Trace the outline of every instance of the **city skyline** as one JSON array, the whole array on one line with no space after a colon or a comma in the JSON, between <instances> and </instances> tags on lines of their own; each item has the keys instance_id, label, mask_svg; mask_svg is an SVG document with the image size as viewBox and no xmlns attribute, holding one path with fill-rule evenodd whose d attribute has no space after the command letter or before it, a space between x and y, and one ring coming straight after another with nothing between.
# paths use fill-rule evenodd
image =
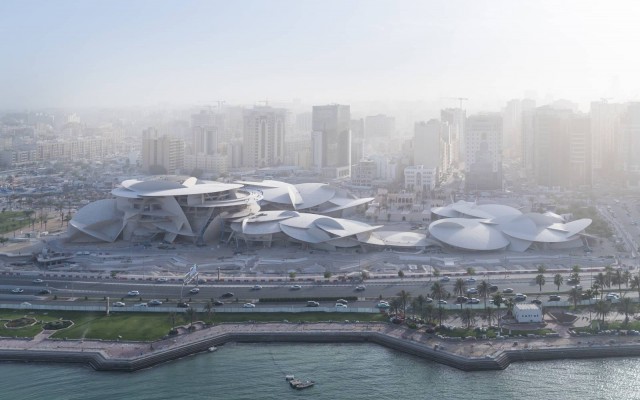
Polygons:
<instances>
[{"instance_id":1,"label":"city skyline","mask_svg":"<svg viewBox=\"0 0 640 400\"><path fill-rule=\"evenodd\" d=\"M510 98L534 97L541 103L564 98L577 102L584 112L591 101L611 97L620 102L633 100L640 96L640 78L634 73L640 66L640 59L632 50L640 35L633 25L640 11L630 0L602 3L578 1L522 3L500 1L486 2L403 1L295 2L142 1L82 2L6 1L0 4L0 48L5 62L0 67L0 108L15 109L50 107L107 107L210 104L222 99L230 103L250 104L266 98L276 103L302 100L305 104L422 101L437 109L457 105L456 97L469 97L465 105L472 112L497 110Z\"/></svg>"}]
</instances>

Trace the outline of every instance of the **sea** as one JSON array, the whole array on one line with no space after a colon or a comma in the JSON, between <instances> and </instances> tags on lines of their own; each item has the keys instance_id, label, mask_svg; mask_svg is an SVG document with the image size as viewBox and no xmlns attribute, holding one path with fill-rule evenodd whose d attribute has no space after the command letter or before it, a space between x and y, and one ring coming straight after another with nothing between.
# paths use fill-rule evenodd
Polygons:
<instances>
[{"instance_id":1,"label":"sea","mask_svg":"<svg viewBox=\"0 0 640 400\"><path fill-rule=\"evenodd\" d=\"M504 371L465 372L372 344L226 344L214 352L199 354L133 373L98 372L83 366L59 364L0 363L0 399L92 400L229 399L469 399L475 400L492 399L577 399L640 399L640 358L621 358L514 363ZM287 373L303 380L315 380L315 386L302 390L291 389L285 380Z\"/></svg>"}]
</instances>

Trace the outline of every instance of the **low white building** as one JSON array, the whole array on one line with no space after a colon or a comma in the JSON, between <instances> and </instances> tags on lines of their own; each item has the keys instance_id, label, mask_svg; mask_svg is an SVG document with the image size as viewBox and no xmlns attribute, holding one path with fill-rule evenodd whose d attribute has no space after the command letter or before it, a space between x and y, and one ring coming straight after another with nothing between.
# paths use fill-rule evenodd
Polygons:
<instances>
[{"instance_id":1,"label":"low white building","mask_svg":"<svg viewBox=\"0 0 640 400\"><path fill-rule=\"evenodd\" d=\"M516 304L514 307L514 314L515 318L518 323L539 323L543 321L542 311L541 308L534 304Z\"/></svg>"},{"instance_id":2,"label":"low white building","mask_svg":"<svg viewBox=\"0 0 640 400\"><path fill-rule=\"evenodd\" d=\"M413 166L405 167L404 173L405 185L405 190L416 192L426 192L435 189L437 182L437 168L428 168L423 165L417 165Z\"/></svg>"}]
</instances>

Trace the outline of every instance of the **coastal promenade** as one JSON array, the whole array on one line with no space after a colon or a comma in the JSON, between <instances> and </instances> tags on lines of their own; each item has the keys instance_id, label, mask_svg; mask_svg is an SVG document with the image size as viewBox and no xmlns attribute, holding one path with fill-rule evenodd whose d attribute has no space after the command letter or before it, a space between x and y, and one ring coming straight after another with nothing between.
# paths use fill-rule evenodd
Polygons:
<instances>
[{"instance_id":1,"label":"coastal promenade","mask_svg":"<svg viewBox=\"0 0 640 400\"><path fill-rule=\"evenodd\" d=\"M442 339L426 333L391 324L377 323L342 322L312 323L284 323L261 323L221 324L212 326L196 323L196 330L190 333L184 333L153 342L102 341L98 340L56 340L49 338L53 331L45 331L32 339L0 339L0 361L60 363L76 363L88 365L97 370L130 372L151 367L207 350L212 347L231 342L244 343L373 343L466 371L497 370L506 368L513 362L576 358L640 356L640 344L634 336L598 336L559 338L514 338L499 340L464 340Z\"/></svg>"}]
</instances>

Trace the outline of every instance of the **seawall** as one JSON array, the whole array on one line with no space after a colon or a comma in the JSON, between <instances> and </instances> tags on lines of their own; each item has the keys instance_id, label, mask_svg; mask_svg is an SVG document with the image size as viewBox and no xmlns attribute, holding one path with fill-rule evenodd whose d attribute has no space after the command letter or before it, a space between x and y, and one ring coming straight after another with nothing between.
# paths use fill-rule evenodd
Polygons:
<instances>
[{"instance_id":1,"label":"seawall","mask_svg":"<svg viewBox=\"0 0 640 400\"><path fill-rule=\"evenodd\" d=\"M125 358L111 357L103 351L82 349L78 341L78 349L66 348L62 350L4 348L0 339L0 361L58 363L71 363L87 365L99 371L114 371L131 372L148 368L197 353L207 351L210 347L232 342L243 343L372 343L465 371L501 370L516 362L570 359L640 356L640 344L636 343L592 346L571 346L535 349L518 349L500 350L477 357L468 356L448 351L448 347L463 346L467 344L449 342L445 344L447 350L437 343L424 343L379 331L342 330L338 331L325 330L321 331L271 331L267 329L259 332L239 331L226 332L163 349L153 350Z\"/></svg>"}]
</instances>

